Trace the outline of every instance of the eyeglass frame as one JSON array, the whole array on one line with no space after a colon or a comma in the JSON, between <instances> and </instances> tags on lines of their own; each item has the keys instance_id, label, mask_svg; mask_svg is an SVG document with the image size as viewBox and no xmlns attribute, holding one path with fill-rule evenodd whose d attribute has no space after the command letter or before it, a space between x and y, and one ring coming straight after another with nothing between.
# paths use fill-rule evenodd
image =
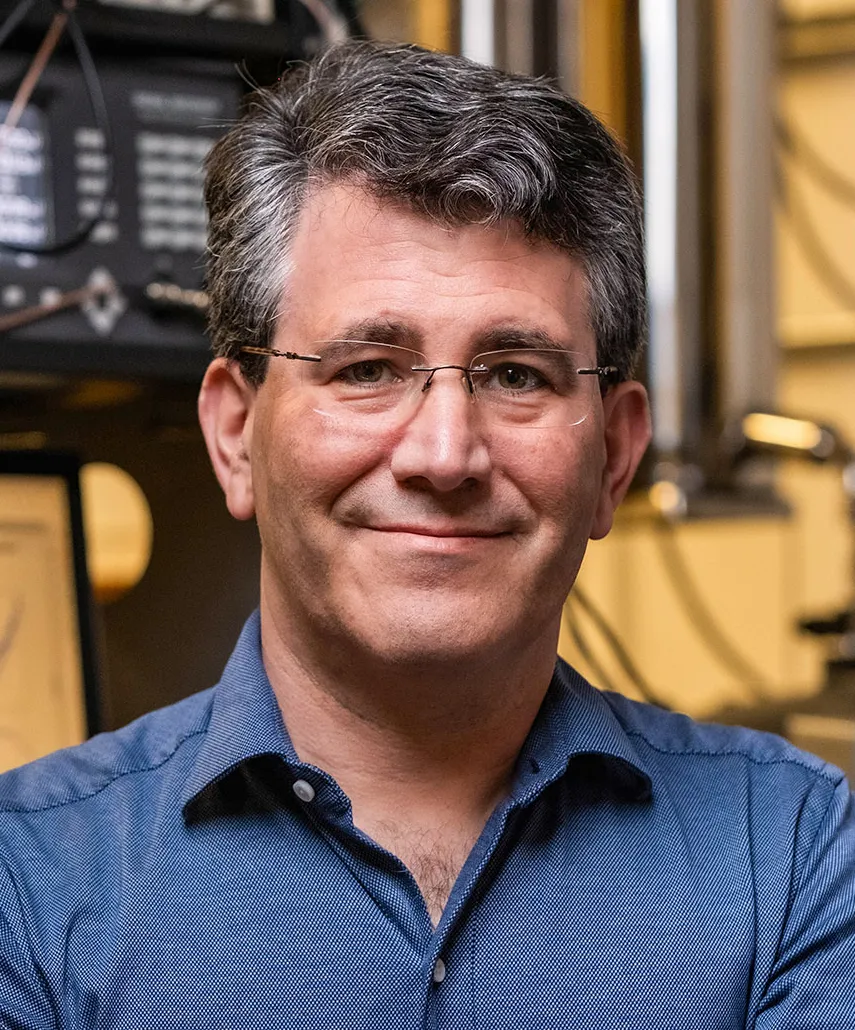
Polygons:
<instances>
[{"instance_id":1,"label":"eyeglass frame","mask_svg":"<svg viewBox=\"0 0 855 1030\"><path fill-rule=\"evenodd\" d=\"M446 369L460 370L463 374L470 395L474 395L476 391L471 377L473 373L484 373L489 371L486 366L476 367L453 364L445 364L437 366L411 366L410 371L428 373L420 392L426 392L432 384L434 374L438 371ZM283 351L275 349L246 345L239 348L242 353L271 357L283 357L289 360L319 362L324 359L319 355L305 355L290 351ZM577 375L596 375L599 379L602 392L621 381L620 370L616 365L575 369ZM508 348L508 353L519 353L519 348ZM354 343L371 342L353 340ZM501 349L490 353L502 353Z\"/></svg>"}]
</instances>

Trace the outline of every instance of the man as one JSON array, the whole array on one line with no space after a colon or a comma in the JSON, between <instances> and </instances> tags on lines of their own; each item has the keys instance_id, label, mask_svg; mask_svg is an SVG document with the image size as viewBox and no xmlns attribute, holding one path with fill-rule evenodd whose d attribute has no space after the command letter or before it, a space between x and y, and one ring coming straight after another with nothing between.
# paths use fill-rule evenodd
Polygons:
<instances>
[{"instance_id":1,"label":"man","mask_svg":"<svg viewBox=\"0 0 855 1030\"><path fill-rule=\"evenodd\" d=\"M855 1025L855 830L850 795L840 773L773 737L709 726L596 691L554 656L562 608L590 539L605 536L649 439L646 393L630 376L644 333L640 205L622 153L588 111L550 86L415 49L349 44L334 49L261 95L212 153L208 182L213 360L200 393L200 417L214 467L235 518L256 518L262 542L261 599L217 688L4 778L1 794L0 993L4 1027L145 1028L570 1028L841 1028Z\"/></svg>"}]
</instances>

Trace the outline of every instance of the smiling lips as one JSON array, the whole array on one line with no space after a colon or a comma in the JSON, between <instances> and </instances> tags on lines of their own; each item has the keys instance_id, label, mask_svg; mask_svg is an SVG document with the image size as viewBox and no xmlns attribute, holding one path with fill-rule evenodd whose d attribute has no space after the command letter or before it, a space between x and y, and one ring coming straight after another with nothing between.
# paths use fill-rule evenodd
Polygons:
<instances>
[{"instance_id":1,"label":"smiling lips","mask_svg":"<svg viewBox=\"0 0 855 1030\"><path fill-rule=\"evenodd\" d=\"M378 525L370 525L365 527L373 531L391 533L407 534L439 538L493 538L509 535L509 530L498 530L461 526Z\"/></svg>"}]
</instances>

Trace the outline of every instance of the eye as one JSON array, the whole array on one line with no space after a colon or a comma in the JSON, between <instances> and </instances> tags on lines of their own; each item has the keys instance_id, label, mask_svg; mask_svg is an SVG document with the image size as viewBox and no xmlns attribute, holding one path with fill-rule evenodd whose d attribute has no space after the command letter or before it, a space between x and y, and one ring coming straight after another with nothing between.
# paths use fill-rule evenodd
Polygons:
<instances>
[{"instance_id":1,"label":"eye","mask_svg":"<svg viewBox=\"0 0 855 1030\"><path fill-rule=\"evenodd\" d=\"M366 360L345 368L340 374L345 379L358 383L372 384L382 382L385 375L390 371L385 363L379 360Z\"/></svg>"},{"instance_id":2,"label":"eye","mask_svg":"<svg viewBox=\"0 0 855 1030\"><path fill-rule=\"evenodd\" d=\"M493 369L493 375L498 386L503 390L514 392L522 392L536 389L544 385L544 379L536 370L526 365L515 363L504 363Z\"/></svg>"},{"instance_id":3,"label":"eye","mask_svg":"<svg viewBox=\"0 0 855 1030\"><path fill-rule=\"evenodd\" d=\"M399 386L406 378L406 372L396 367L395 363L383 358L375 358L371 357L348 363L339 369L332 378L340 387L363 388L391 388Z\"/></svg>"}]
</instances>

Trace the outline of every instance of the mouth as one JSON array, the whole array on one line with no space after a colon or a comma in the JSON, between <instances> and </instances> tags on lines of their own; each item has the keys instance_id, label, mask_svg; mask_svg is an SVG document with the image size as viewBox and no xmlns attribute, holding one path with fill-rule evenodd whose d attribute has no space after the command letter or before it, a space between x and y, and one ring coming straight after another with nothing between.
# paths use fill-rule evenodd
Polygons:
<instances>
[{"instance_id":1,"label":"mouth","mask_svg":"<svg viewBox=\"0 0 855 1030\"><path fill-rule=\"evenodd\" d=\"M377 522L369 519L353 525L371 562L375 562L378 575L387 574L390 561L399 580L407 570L417 577L423 574L429 575L431 585L436 586L435 576L450 573L457 574L464 570L478 570L478 576L507 560L518 537L514 530L473 523L455 523L450 520L437 521Z\"/></svg>"},{"instance_id":2,"label":"mouth","mask_svg":"<svg viewBox=\"0 0 855 1030\"><path fill-rule=\"evenodd\" d=\"M491 539L512 535L510 530L487 529L480 527L454 526L440 526L402 525L372 525L364 527L372 531L395 534L403 534L441 539Z\"/></svg>"}]
</instances>

